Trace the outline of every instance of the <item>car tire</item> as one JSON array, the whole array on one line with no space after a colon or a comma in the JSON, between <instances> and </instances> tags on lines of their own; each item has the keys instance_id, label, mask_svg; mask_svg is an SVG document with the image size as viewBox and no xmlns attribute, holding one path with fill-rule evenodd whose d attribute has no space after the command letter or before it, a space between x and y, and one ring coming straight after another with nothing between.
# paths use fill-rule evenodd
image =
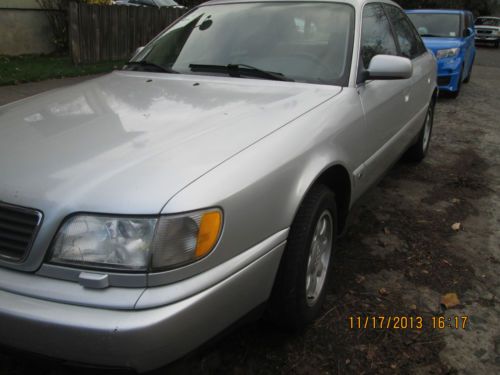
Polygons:
<instances>
[{"instance_id":1,"label":"car tire","mask_svg":"<svg viewBox=\"0 0 500 375\"><path fill-rule=\"evenodd\" d=\"M434 121L435 99L433 98L429 105L424 124L420 132L417 140L407 151L405 155L406 159L413 162L419 162L423 160L427 155L432 135L433 125Z\"/></svg>"},{"instance_id":2,"label":"car tire","mask_svg":"<svg viewBox=\"0 0 500 375\"><path fill-rule=\"evenodd\" d=\"M337 210L334 192L323 185L315 185L311 189L302 203L291 226L287 244L281 262L269 304L267 317L275 324L292 331L298 331L302 329L319 315L326 296L327 288L331 274L332 257L337 230Z\"/></svg>"}]
</instances>

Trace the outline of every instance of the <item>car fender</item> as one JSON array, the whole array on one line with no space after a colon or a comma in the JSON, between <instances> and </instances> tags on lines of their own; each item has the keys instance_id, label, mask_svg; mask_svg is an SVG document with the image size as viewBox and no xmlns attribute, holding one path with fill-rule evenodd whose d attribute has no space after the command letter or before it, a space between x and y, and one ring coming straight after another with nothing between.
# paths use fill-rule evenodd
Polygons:
<instances>
[{"instance_id":1,"label":"car fender","mask_svg":"<svg viewBox=\"0 0 500 375\"><path fill-rule=\"evenodd\" d=\"M208 207L221 207L224 213L224 227L220 240L213 252L195 266L200 270L207 269L234 257L253 245L290 226L299 207L307 192L324 171L333 166L338 166L348 173L354 197L356 186L351 173L363 162L363 143L359 141L363 135L364 119L358 95L355 89L343 89L342 93L324 103L242 151L189 185L174 196L164 207L162 213L169 214L190 211Z\"/></svg>"}]
</instances>

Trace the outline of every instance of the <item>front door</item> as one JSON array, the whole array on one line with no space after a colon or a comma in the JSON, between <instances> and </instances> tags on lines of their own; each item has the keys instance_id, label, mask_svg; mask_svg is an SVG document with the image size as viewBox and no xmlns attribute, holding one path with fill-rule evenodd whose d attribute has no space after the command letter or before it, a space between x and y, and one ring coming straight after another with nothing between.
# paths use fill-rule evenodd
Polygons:
<instances>
[{"instance_id":1,"label":"front door","mask_svg":"<svg viewBox=\"0 0 500 375\"><path fill-rule=\"evenodd\" d=\"M410 98L411 78L401 80L370 80L358 83L358 91L365 114L366 131L368 140L365 144L364 154L365 160L364 165L356 170L354 174L362 191L372 185L391 166L398 154L397 149L398 145L394 141L396 136L408 121L411 116ZM399 51L389 22L381 4L371 3L365 6L363 11L362 34L360 53L360 71L367 69L372 58L376 55L398 55Z\"/></svg>"}]
</instances>

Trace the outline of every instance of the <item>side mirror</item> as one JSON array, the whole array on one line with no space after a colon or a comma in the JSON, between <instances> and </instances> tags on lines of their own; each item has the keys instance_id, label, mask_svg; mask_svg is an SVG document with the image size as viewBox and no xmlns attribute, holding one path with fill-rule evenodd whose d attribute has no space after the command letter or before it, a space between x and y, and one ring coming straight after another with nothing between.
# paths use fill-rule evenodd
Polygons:
<instances>
[{"instance_id":1,"label":"side mirror","mask_svg":"<svg viewBox=\"0 0 500 375\"><path fill-rule=\"evenodd\" d=\"M141 47L138 47L132 55L131 59L135 57L146 47L142 46L139 46Z\"/></svg>"},{"instance_id":2,"label":"side mirror","mask_svg":"<svg viewBox=\"0 0 500 375\"><path fill-rule=\"evenodd\" d=\"M465 31L465 36L468 37L469 37L475 34L474 29L470 27L468 27Z\"/></svg>"},{"instance_id":3,"label":"side mirror","mask_svg":"<svg viewBox=\"0 0 500 375\"><path fill-rule=\"evenodd\" d=\"M377 55L373 57L365 74L366 79L377 80L389 80L406 79L411 78L413 71L412 62L407 58L389 55Z\"/></svg>"}]
</instances>

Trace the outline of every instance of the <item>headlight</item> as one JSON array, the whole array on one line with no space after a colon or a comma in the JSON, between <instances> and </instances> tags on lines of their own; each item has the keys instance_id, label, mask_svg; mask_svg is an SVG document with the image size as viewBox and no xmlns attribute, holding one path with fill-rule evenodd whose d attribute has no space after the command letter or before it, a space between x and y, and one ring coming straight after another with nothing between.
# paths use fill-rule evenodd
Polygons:
<instances>
[{"instance_id":1,"label":"headlight","mask_svg":"<svg viewBox=\"0 0 500 375\"><path fill-rule=\"evenodd\" d=\"M436 55L437 59L440 59L454 57L458 55L460 50L459 48L453 48L449 49L437 50Z\"/></svg>"},{"instance_id":2,"label":"headlight","mask_svg":"<svg viewBox=\"0 0 500 375\"><path fill-rule=\"evenodd\" d=\"M105 268L137 270L146 270L148 266L150 250L158 218L125 218L101 216L77 215L68 219L57 234L52 251L51 262Z\"/></svg>"},{"instance_id":3,"label":"headlight","mask_svg":"<svg viewBox=\"0 0 500 375\"><path fill-rule=\"evenodd\" d=\"M77 265L94 268L136 271L146 271L152 268L156 270L169 268L195 261L205 256L213 249L219 238L222 226L222 212L217 209L201 211L172 216L150 217L117 217L86 215L78 215L71 217L65 222L56 236L51 253L50 262L69 265Z\"/></svg>"}]
</instances>

